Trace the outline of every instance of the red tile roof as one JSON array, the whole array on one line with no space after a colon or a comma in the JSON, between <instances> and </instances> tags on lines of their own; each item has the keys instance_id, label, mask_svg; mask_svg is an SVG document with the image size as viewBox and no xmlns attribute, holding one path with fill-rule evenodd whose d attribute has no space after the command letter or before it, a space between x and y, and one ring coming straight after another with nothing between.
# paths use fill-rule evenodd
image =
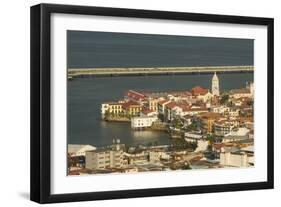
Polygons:
<instances>
[{"instance_id":1,"label":"red tile roof","mask_svg":"<svg viewBox=\"0 0 281 207\"><path fill-rule=\"evenodd\" d=\"M197 87L192 88L191 93L192 91L192 94L196 96L197 95L206 95L204 94L208 93L209 90L204 88L200 86L195 86Z\"/></svg>"},{"instance_id":2,"label":"red tile roof","mask_svg":"<svg viewBox=\"0 0 281 207\"><path fill-rule=\"evenodd\" d=\"M164 99L166 100L159 101L158 104L162 105L163 104L167 103L171 100Z\"/></svg>"},{"instance_id":3,"label":"red tile roof","mask_svg":"<svg viewBox=\"0 0 281 207\"><path fill-rule=\"evenodd\" d=\"M171 102L167 104L166 107L166 108L170 108L171 109L177 106L177 103L173 102Z\"/></svg>"},{"instance_id":4,"label":"red tile roof","mask_svg":"<svg viewBox=\"0 0 281 207\"><path fill-rule=\"evenodd\" d=\"M145 95L139 92L131 90L130 90L126 92L125 95L126 96L133 99L137 101L145 99L146 97Z\"/></svg>"},{"instance_id":5,"label":"red tile roof","mask_svg":"<svg viewBox=\"0 0 281 207\"><path fill-rule=\"evenodd\" d=\"M143 108L141 112L144 114L147 114L152 112L156 112L153 110L149 109L145 108L144 110Z\"/></svg>"},{"instance_id":6,"label":"red tile roof","mask_svg":"<svg viewBox=\"0 0 281 207\"><path fill-rule=\"evenodd\" d=\"M216 119L221 118L221 114L212 112L207 112L200 115L201 118L205 118Z\"/></svg>"},{"instance_id":7,"label":"red tile roof","mask_svg":"<svg viewBox=\"0 0 281 207\"><path fill-rule=\"evenodd\" d=\"M179 102L178 107L182 108L183 111L186 111L190 109L190 106L188 104L184 103L180 103Z\"/></svg>"},{"instance_id":8,"label":"red tile roof","mask_svg":"<svg viewBox=\"0 0 281 207\"><path fill-rule=\"evenodd\" d=\"M126 109L126 108L135 107L140 107L140 104L136 102L132 101L128 101L128 102L123 103L122 107Z\"/></svg>"}]
</instances>

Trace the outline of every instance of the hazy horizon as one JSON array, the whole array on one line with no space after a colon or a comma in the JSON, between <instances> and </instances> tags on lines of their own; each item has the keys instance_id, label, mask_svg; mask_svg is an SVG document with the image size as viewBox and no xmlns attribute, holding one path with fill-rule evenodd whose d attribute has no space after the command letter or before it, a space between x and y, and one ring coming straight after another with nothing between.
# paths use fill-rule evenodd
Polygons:
<instances>
[{"instance_id":1,"label":"hazy horizon","mask_svg":"<svg viewBox=\"0 0 281 207\"><path fill-rule=\"evenodd\" d=\"M217 66L240 65L254 65L254 40L250 39L217 38L209 37L198 37L186 36L164 35L139 34L123 33L101 32L81 31L67 31L67 64L68 68L84 68L107 67L171 67L194 66Z\"/></svg>"}]
</instances>

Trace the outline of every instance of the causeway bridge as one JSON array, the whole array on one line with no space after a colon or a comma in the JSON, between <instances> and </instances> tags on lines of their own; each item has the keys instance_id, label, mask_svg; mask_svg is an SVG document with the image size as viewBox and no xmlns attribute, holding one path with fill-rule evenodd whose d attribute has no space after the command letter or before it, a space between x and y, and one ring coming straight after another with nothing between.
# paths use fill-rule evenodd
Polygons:
<instances>
[{"instance_id":1,"label":"causeway bridge","mask_svg":"<svg viewBox=\"0 0 281 207\"><path fill-rule=\"evenodd\" d=\"M134 67L110 68L68 68L68 80L77 77L89 77L110 76L124 76L147 75L166 75L189 74L208 74L216 72L219 73L233 73L254 72L254 66L250 65L242 65L238 66L211 66L189 67L138 67L132 68Z\"/></svg>"}]
</instances>

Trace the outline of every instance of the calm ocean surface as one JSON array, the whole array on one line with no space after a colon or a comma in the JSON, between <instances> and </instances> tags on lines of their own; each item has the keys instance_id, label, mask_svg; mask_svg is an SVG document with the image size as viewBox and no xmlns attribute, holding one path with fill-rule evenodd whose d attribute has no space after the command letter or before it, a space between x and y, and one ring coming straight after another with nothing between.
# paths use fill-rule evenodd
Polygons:
<instances>
[{"instance_id":1,"label":"calm ocean surface","mask_svg":"<svg viewBox=\"0 0 281 207\"><path fill-rule=\"evenodd\" d=\"M151 91L182 90L188 90L197 85L201 85L207 88L210 88L212 75L203 74L199 75L186 75L146 76L124 77L109 77L87 78L74 79L73 81L68 81L68 102L67 106L68 114L68 144L91 144L95 146L103 146L111 144L113 138L117 138L121 140L121 143L132 145L157 141L160 144L165 144L169 143L170 139L166 133L149 131L133 131L130 127L130 123L112 123L101 121L100 106L102 102L121 99L125 91L129 89ZM225 90L244 87L246 82L247 81L253 81L253 74L249 73L234 74L219 74L218 76L220 80L220 90Z\"/></svg>"},{"instance_id":2,"label":"calm ocean surface","mask_svg":"<svg viewBox=\"0 0 281 207\"><path fill-rule=\"evenodd\" d=\"M174 67L179 66L197 66L242 65L253 65L254 61L253 57L254 51L254 40L250 39L213 38L207 37L174 36L170 35L160 35L138 34L99 32L71 31L67 31L67 60L68 68L109 67L165 67L170 66Z\"/></svg>"},{"instance_id":3,"label":"calm ocean surface","mask_svg":"<svg viewBox=\"0 0 281 207\"><path fill-rule=\"evenodd\" d=\"M101 32L71 31L67 31L67 62L68 68L108 67L135 67L200 66L241 65L254 65L253 53L254 51L254 40L250 39L240 39L220 38L156 35ZM168 135L160 132L142 131L131 131L129 123L109 123L101 121L100 110L101 102L121 99L125 91L130 89L152 91L181 90L188 90L197 85L201 85L210 89L212 75L177 75L175 76L147 76L125 77L107 77L74 79L73 81L68 81L68 143L75 144L91 144L95 146L102 146L111 144L113 138L118 138L123 143L131 145L156 141L160 144L168 144L170 140ZM246 81L253 81L253 74L219 74L221 90L244 87Z\"/></svg>"}]
</instances>

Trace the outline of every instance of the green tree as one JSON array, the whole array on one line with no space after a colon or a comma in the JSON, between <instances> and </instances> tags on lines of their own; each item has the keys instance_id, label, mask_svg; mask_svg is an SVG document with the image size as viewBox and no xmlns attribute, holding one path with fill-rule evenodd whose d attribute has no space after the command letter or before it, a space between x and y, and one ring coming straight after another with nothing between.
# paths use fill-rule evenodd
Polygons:
<instances>
[{"instance_id":1,"label":"green tree","mask_svg":"<svg viewBox=\"0 0 281 207\"><path fill-rule=\"evenodd\" d=\"M183 126L182 120L179 118L174 118L172 121L172 126L173 126L178 129L182 128Z\"/></svg>"},{"instance_id":2,"label":"green tree","mask_svg":"<svg viewBox=\"0 0 281 207\"><path fill-rule=\"evenodd\" d=\"M195 150L197 147L197 143L195 142L187 142L183 139L173 139L171 145L171 150L179 150L190 149Z\"/></svg>"},{"instance_id":3,"label":"green tree","mask_svg":"<svg viewBox=\"0 0 281 207\"><path fill-rule=\"evenodd\" d=\"M229 96L230 95L226 94L222 96L220 100L220 104L227 104L229 100Z\"/></svg>"},{"instance_id":4,"label":"green tree","mask_svg":"<svg viewBox=\"0 0 281 207\"><path fill-rule=\"evenodd\" d=\"M197 129L197 123L194 121L184 129L187 131L196 131Z\"/></svg>"},{"instance_id":5,"label":"green tree","mask_svg":"<svg viewBox=\"0 0 281 207\"><path fill-rule=\"evenodd\" d=\"M215 141L215 136L211 135L207 135L207 138L206 138L209 142L211 146Z\"/></svg>"}]
</instances>

